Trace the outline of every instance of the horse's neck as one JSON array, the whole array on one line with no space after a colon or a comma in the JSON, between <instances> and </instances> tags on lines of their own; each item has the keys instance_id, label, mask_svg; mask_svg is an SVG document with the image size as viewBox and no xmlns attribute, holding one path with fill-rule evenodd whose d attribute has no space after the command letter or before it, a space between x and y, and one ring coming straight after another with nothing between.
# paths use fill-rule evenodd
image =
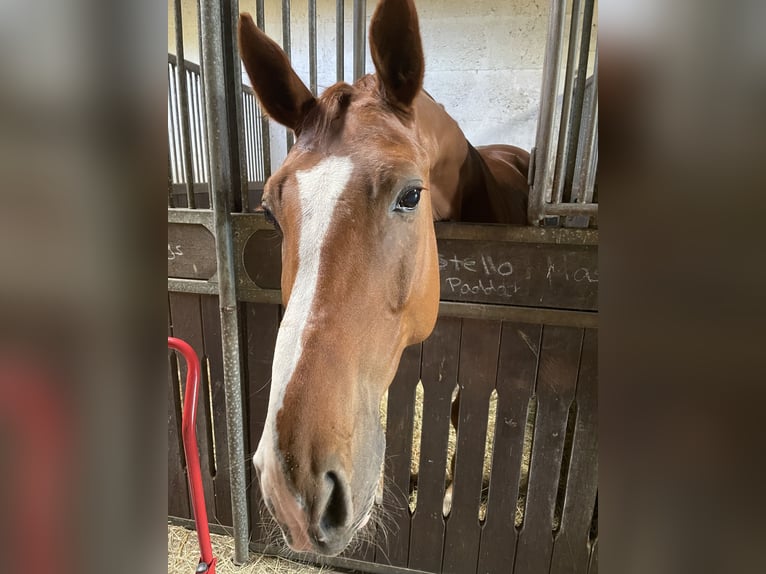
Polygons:
<instances>
[{"instance_id":1,"label":"horse's neck","mask_svg":"<svg viewBox=\"0 0 766 574\"><path fill-rule=\"evenodd\" d=\"M473 221L494 221L495 219L488 191L491 177L482 158L478 152L466 139L461 129L442 107L426 94L421 93L416 100L418 132L431 158L431 197L434 220Z\"/></svg>"}]
</instances>

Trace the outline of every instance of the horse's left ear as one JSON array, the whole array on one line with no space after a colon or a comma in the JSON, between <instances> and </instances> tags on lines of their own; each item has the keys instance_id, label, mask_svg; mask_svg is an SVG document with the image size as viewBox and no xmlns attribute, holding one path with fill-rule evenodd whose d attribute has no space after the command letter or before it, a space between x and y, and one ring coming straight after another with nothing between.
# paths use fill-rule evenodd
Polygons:
<instances>
[{"instance_id":1,"label":"horse's left ear","mask_svg":"<svg viewBox=\"0 0 766 574\"><path fill-rule=\"evenodd\" d=\"M412 0L380 0L370 23L370 45L372 58L385 98L392 104L402 109L407 110L422 87L425 66L417 13Z\"/></svg>"}]
</instances>

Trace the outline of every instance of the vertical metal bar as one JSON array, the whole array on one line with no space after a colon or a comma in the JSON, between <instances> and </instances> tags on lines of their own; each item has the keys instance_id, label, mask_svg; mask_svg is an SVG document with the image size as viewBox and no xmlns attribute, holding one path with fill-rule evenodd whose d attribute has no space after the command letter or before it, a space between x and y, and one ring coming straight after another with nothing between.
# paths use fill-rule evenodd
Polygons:
<instances>
[{"instance_id":1,"label":"vertical metal bar","mask_svg":"<svg viewBox=\"0 0 766 574\"><path fill-rule=\"evenodd\" d=\"M199 153L198 164L200 176L199 180L202 184L207 181L205 170L205 143L203 127L204 122L203 120L204 116L203 107L201 96L201 77L199 73L196 74L194 85L195 85L196 101L197 132L196 136L199 142Z\"/></svg>"},{"instance_id":2,"label":"vertical metal bar","mask_svg":"<svg viewBox=\"0 0 766 574\"><path fill-rule=\"evenodd\" d=\"M225 49L223 25L230 26L230 19L224 17L223 5L228 0L200 1L201 40L204 71L203 75L210 156L210 183L215 230L217 268L222 344L231 493L235 549L234 564L243 564L248 559L248 517L246 492L242 397L241 360L234 263L234 255L230 203L235 181L232 165L233 143L237 136L231 133L230 117L232 110L227 105L227 91L236 87L225 74L227 58L231 62L233 51Z\"/></svg>"},{"instance_id":3,"label":"vertical metal bar","mask_svg":"<svg viewBox=\"0 0 766 574\"><path fill-rule=\"evenodd\" d=\"M208 137L206 113L207 108L206 103L206 99L204 87L205 67L204 59L200 58L201 106L202 129L203 151L203 164L205 171L205 175L204 179L207 183L209 205L212 206L212 199L210 181L210 156L208 144ZM201 35L202 25L202 16L198 0L197 11L197 15L199 35L198 41L199 53L202 54L202 39Z\"/></svg>"},{"instance_id":4,"label":"vertical metal bar","mask_svg":"<svg viewBox=\"0 0 766 574\"><path fill-rule=\"evenodd\" d=\"M259 103L256 107L260 117L262 142L263 174L264 182L271 174L270 139L270 128L268 118L263 114ZM256 22L259 29L265 32L264 11L264 0L256 0Z\"/></svg>"},{"instance_id":5,"label":"vertical metal bar","mask_svg":"<svg viewBox=\"0 0 766 574\"><path fill-rule=\"evenodd\" d=\"M173 187L171 163L170 152L170 148L168 145L168 204L168 208L175 208L175 203L173 195Z\"/></svg>"},{"instance_id":6,"label":"vertical metal bar","mask_svg":"<svg viewBox=\"0 0 766 574\"><path fill-rule=\"evenodd\" d=\"M563 39L566 0L551 0L546 47L544 59L540 109L538 120L534 155L535 168L528 206L528 216L530 224L537 225L545 214L545 200L546 190L550 189L550 144L553 138L554 124L555 104L559 74L561 50Z\"/></svg>"},{"instance_id":7,"label":"vertical metal bar","mask_svg":"<svg viewBox=\"0 0 766 574\"><path fill-rule=\"evenodd\" d=\"M586 85L588 60L595 0L585 0L585 6L583 15L582 32L579 53L578 68L574 83L574 92L572 106L572 112L568 129L568 143L564 176L566 185L570 187L573 180L578 145L580 138L580 134L583 109L584 96Z\"/></svg>"},{"instance_id":8,"label":"vertical metal bar","mask_svg":"<svg viewBox=\"0 0 766 574\"><path fill-rule=\"evenodd\" d=\"M181 139L183 148L183 161L187 195L188 208L196 208L196 203L194 193L191 144L190 140L188 94L184 50L181 0L174 0L175 12L175 33L177 62L176 64L177 92L180 108Z\"/></svg>"},{"instance_id":9,"label":"vertical metal bar","mask_svg":"<svg viewBox=\"0 0 766 574\"><path fill-rule=\"evenodd\" d=\"M355 81L365 74L365 46L366 0L354 0L353 5L353 69L354 67L353 77Z\"/></svg>"},{"instance_id":10,"label":"vertical metal bar","mask_svg":"<svg viewBox=\"0 0 766 574\"><path fill-rule=\"evenodd\" d=\"M187 81L189 96L190 128L190 135L192 151L191 163L193 176L192 183L192 187L199 180L198 173L199 143L196 137L196 101L193 77L192 73L187 68Z\"/></svg>"},{"instance_id":11,"label":"vertical metal bar","mask_svg":"<svg viewBox=\"0 0 766 574\"><path fill-rule=\"evenodd\" d=\"M288 57L291 61L291 29L290 25L291 15L291 0L282 0L282 20L283 42L283 48ZM289 152L294 142L294 136L292 131L288 127L286 130L286 135L287 151Z\"/></svg>"},{"instance_id":12,"label":"vertical metal bar","mask_svg":"<svg viewBox=\"0 0 766 574\"><path fill-rule=\"evenodd\" d=\"M597 53L594 63L593 90L584 115L584 127L585 132L582 145L581 156L578 162L573 179L572 195L576 198L578 203L585 203L589 201L588 194L588 186L592 197L593 185L595 178L595 161L597 154L598 97L598 74L597 70L598 62Z\"/></svg>"},{"instance_id":13,"label":"vertical metal bar","mask_svg":"<svg viewBox=\"0 0 766 574\"><path fill-rule=\"evenodd\" d=\"M336 78L338 82L344 81L344 64L345 66L344 57L345 42L344 39L344 10L345 12L344 0L336 0Z\"/></svg>"},{"instance_id":14,"label":"vertical metal bar","mask_svg":"<svg viewBox=\"0 0 766 574\"><path fill-rule=\"evenodd\" d=\"M561 203L564 190L565 179L564 174L568 150L568 130L570 124L572 101L572 90L576 57L577 56L578 40L582 32L582 20L580 16L582 0L573 0L569 38L568 44L564 87L561 117L559 125L558 143L556 151L553 181L552 203Z\"/></svg>"},{"instance_id":15,"label":"vertical metal bar","mask_svg":"<svg viewBox=\"0 0 766 574\"><path fill-rule=\"evenodd\" d=\"M309 63L310 89L313 95L317 97L317 41L316 0L308 0L309 49Z\"/></svg>"},{"instance_id":16,"label":"vertical metal bar","mask_svg":"<svg viewBox=\"0 0 766 574\"><path fill-rule=\"evenodd\" d=\"M169 75L169 111L171 138L171 142L173 154L174 176L180 182L182 178L182 163L180 158L181 154L180 146L178 140L179 138L177 122L177 114L178 102L177 91L175 88L175 67L171 65L172 71Z\"/></svg>"}]
</instances>

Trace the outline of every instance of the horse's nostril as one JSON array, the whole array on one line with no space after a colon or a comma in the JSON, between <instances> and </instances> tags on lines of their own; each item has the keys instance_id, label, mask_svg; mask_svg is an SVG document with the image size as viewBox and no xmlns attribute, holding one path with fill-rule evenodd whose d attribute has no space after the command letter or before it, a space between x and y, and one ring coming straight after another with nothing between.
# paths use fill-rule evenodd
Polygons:
<instances>
[{"instance_id":1,"label":"horse's nostril","mask_svg":"<svg viewBox=\"0 0 766 574\"><path fill-rule=\"evenodd\" d=\"M317 542L325 542L332 533L345 527L348 519L348 501L347 503L348 490L344 480L339 475L334 472L326 472L324 480L324 487L329 493L327 503L319 521L320 531L317 536Z\"/></svg>"}]
</instances>

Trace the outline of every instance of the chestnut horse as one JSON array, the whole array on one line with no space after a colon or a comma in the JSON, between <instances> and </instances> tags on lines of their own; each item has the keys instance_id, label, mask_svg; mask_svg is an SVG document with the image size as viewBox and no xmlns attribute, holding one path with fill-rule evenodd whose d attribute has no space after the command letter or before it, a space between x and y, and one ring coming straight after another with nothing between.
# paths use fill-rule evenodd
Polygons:
<instances>
[{"instance_id":1,"label":"chestnut horse","mask_svg":"<svg viewBox=\"0 0 766 574\"><path fill-rule=\"evenodd\" d=\"M370 517L384 453L384 438L378 413L379 401L394 377L404 347L423 341L431 332L437 317L440 287L434 220L526 223L528 153L512 146L498 145L474 148L444 109L422 90L424 62L417 14L412 0L381 0L370 24L370 46L376 74L362 77L352 85L338 82L316 99L295 73L282 49L259 30L247 13L239 18L239 43L241 58L264 110L276 121L293 130L296 139L282 166L266 183L261 207L282 234L282 294L285 311L276 341L269 406L263 435L253 458L266 505L280 527L290 548L331 556L340 553Z\"/></svg>"}]
</instances>

